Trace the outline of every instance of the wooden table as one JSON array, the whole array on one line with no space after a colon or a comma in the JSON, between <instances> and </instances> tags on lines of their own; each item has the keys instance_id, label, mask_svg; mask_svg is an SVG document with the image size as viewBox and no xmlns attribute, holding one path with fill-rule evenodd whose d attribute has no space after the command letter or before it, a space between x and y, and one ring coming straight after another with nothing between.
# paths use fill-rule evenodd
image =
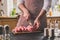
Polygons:
<instances>
[{"instance_id":1,"label":"wooden table","mask_svg":"<svg viewBox=\"0 0 60 40\"><path fill-rule=\"evenodd\" d=\"M10 30L11 30L16 26L18 19L17 17L0 17L0 25L4 25L3 26L7 24L8 25L10 26Z\"/></svg>"}]
</instances>

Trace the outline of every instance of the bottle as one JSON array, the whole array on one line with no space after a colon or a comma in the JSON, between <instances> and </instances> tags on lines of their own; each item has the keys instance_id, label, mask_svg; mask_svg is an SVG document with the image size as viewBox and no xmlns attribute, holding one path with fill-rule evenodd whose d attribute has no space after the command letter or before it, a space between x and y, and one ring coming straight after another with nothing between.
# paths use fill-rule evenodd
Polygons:
<instances>
[{"instance_id":1,"label":"bottle","mask_svg":"<svg viewBox=\"0 0 60 40\"><path fill-rule=\"evenodd\" d=\"M50 20L48 20L47 22L47 26L48 27L44 28L44 37L47 37L48 39L49 35L49 31L50 25Z\"/></svg>"},{"instance_id":2,"label":"bottle","mask_svg":"<svg viewBox=\"0 0 60 40\"><path fill-rule=\"evenodd\" d=\"M47 37L48 39L49 35L49 28L44 28L44 37Z\"/></svg>"},{"instance_id":3,"label":"bottle","mask_svg":"<svg viewBox=\"0 0 60 40\"><path fill-rule=\"evenodd\" d=\"M50 23L49 34L49 38L55 37L54 36L54 28L53 27L54 25L51 21Z\"/></svg>"},{"instance_id":4,"label":"bottle","mask_svg":"<svg viewBox=\"0 0 60 40\"><path fill-rule=\"evenodd\" d=\"M5 40L10 40L10 34L9 31L10 33L9 26L9 25L4 25L5 35Z\"/></svg>"},{"instance_id":5,"label":"bottle","mask_svg":"<svg viewBox=\"0 0 60 40\"><path fill-rule=\"evenodd\" d=\"M52 15L53 11L52 13L52 8L50 8L49 12L49 16L52 16L53 14Z\"/></svg>"},{"instance_id":6,"label":"bottle","mask_svg":"<svg viewBox=\"0 0 60 40\"><path fill-rule=\"evenodd\" d=\"M58 35L58 23L55 19L55 26L54 33L57 38Z\"/></svg>"},{"instance_id":7,"label":"bottle","mask_svg":"<svg viewBox=\"0 0 60 40\"><path fill-rule=\"evenodd\" d=\"M58 34L60 37L60 21L58 21L59 28L58 30Z\"/></svg>"},{"instance_id":8,"label":"bottle","mask_svg":"<svg viewBox=\"0 0 60 40\"><path fill-rule=\"evenodd\" d=\"M0 40L4 40L3 33L3 27L4 26L0 25Z\"/></svg>"}]
</instances>

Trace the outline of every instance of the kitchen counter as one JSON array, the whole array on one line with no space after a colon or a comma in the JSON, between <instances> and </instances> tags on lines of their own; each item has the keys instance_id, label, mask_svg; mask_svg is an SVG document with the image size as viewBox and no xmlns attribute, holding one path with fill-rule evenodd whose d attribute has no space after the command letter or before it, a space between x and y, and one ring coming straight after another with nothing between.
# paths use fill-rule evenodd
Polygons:
<instances>
[{"instance_id":1,"label":"kitchen counter","mask_svg":"<svg viewBox=\"0 0 60 40\"><path fill-rule=\"evenodd\" d=\"M47 18L60 18L60 16L47 16Z\"/></svg>"},{"instance_id":2,"label":"kitchen counter","mask_svg":"<svg viewBox=\"0 0 60 40\"><path fill-rule=\"evenodd\" d=\"M17 16L15 17L10 17L12 16L9 17L5 16L7 17L1 16L0 17L0 18L4 18L2 19L7 18L5 19L10 18L17 18Z\"/></svg>"},{"instance_id":3,"label":"kitchen counter","mask_svg":"<svg viewBox=\"0 0 60 40\"><path fill-rule=\"evenodd\" d=\"M40 33L36 32L38 33L33 33L23 34L15 35L11 34L11 40L49 40L47 37L46 39L43 35L43 33ZM51 38L50 40L54 40L56 38Z\"/></svg>"},{"instance_id":4,"label":"kitchen counter","mask_svg":"<svg viewBox=\"0 0 60 40\"><path fill-rule=\"evenodd\" d=\"M49 20L51 24L52 23L55 23L56 20L58 23L58 27L60 30L60 16L47 16L47 24Z\"/></svg>"},{"instance_id":5,"label":"kitchen counter","mask_svg":"<svg viewBox=\"0 0 60 40\"><path fill-rule=\"evenodd\" d=\"M47 18L56 18L54 19L58 18L57 19L59 18L60 20L60 16L47 16Z\"/></svg>"},{"instance_id":6,"label":"kitchen counter","mask_svg":"<svg viewBox=\"0 0 60 40\"><path fill-rule=\"evenodd\" d=\"M18 17L4 17L0 16L0 25L4 25L2 26L7 25L9 25L11 31L14 27L15 28L16 25L18 21Z\"/></svg>"},{"instance_id":7,"label":"kitchen counter","mask_svg":"<svg viewBox=\"0 0 60 40\"><path fill-rule=\"evenodd\" d=\"M0 18L18 18L18 16L9 16L11 17L4 16L0 16ZM47 18L60 18L60 16L47 16Z\"/></svg>"}]
</instances>

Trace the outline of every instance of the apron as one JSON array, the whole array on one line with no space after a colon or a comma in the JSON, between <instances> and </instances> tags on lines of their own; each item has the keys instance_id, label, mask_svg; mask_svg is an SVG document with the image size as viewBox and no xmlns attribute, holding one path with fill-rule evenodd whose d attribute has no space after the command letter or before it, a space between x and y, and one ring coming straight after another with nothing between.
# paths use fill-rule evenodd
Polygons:
<instances>
[{"instance_id":1,"label":"apron","mask_svg":"<svg viewBox=\"0 0 60 40\"><path fill-rule=\"evenodd\" d=\"M25 1L24 4L26 8L27 8L31 15L31 19L29 19L33 22L40 12L43 6L44 2L44 0L23 0ZM44 30L45 27L47 27L46 16L47 15L43 15L39 20L40 20L41 25L39 29L42 30Z\"/></svg>"},{"instance_id":2,"label":"apron","mask_svg":"<svg viewBox=\"0 0 60 40\"><path fill-rule=\"evenodd\" d=\"M44 0L24 0L24 5L29 12L30 12L31 18L28 20L31 21L33 23L36 17L37 17L41 10L43 6L44 2ZM45 30L43 29L47 26L46 19L46 15L44 15L39 19L41 24L41 25L39 29L41 30Z\"/></svg>"}]
</instances>

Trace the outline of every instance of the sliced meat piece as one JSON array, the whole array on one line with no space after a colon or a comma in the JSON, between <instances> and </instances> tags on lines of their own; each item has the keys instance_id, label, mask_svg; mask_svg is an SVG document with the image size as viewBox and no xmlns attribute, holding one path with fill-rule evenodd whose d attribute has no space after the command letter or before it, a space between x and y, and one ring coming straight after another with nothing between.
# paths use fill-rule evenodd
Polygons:
<instances>
[{"instance_id":1,"label":"sliced meat piece","mask_svg":"<svg viewBox=\"0 0 60 40\"><path fill-rule=\"evenodd\" d=\"M16 27L11 31L14 32L18 32L18 27Z\"/></svg>"},{"instance_id":2,"label":"sliced meat piece","mask_svg":"<svg viewBox=\"0 0 60 40\"><path fill-rule=\"evenodd\" d=\"M21 26L22 33L25 29L24 26Z\"/></svg>"},{"instance_id":3,"label":"sliced meat piece","mask_svg":"<svg viewBox=\"0 0 60 40\"><path fill-rule=\"evenodd\" d=\"M22 31L20 27L18 27L18 32L21 32Z\"/></svg>"},{"instance_id":4,"label":"sliced meat piece","mask_svg":"<svg viewBox=\"0 0 60 40\"><path fill-rule=\"evenodd\" d=\"M33 24L33 28L35 32L38 28L36 23L34 26Z\"/></svg>"},{"instance_id":5,"label":"sliced meat piece","mask_svg":"<svg viewBox=\"0 0 60 40\"><path fill-rule=\"evenodd\" d=\"M28 25L26 29L28 30L26 31L33 32L33 26L29 25Z\"/></svg>"},{"instance_id":6,"label":"sliced meat piece","mask_svg":"<svg viewBox=\"0 0 60 40\"><path fill-rule=\"evenodd\" d=\"M25 26L21 26L17 29L21 32L25 31Z\"/></svg>"}]
</instances>

